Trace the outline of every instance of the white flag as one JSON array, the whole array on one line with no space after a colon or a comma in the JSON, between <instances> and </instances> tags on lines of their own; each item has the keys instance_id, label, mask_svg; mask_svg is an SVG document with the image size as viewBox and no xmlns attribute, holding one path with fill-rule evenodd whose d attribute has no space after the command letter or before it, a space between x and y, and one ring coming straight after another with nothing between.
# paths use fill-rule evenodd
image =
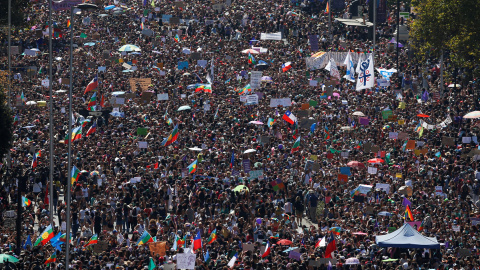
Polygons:
<instances>
[{"instance_id":1,"label":"white flag","mask_svg":"<svg viewBox=\"0 0 480 270\"><path fill-rule=\"evenodd\" d=\"M237 259L238 254L235 254L228 263L227 266L231 268L233 268Z\"/></svg>"},{"instance_id":2,"label":"white flag","mask_svg":"<svg viewBox=\"0 0 480 270\"><path fill-rule=\"evenodd\" d=\"M346 59L345 59L344 63L347 67L346 72L346 76L345 74L344 78L352 82L355 82L355 71L354 66L350 52L347 55Z\"/></svg>"},{"instance_id":3,"label":"white flag","mask_svg":"<svg viewBox=\"0 0 480 270\"><path fill-rule=\"evenodd\" d=\"M372 55L370 55L368 59L359 63L359 67L357 67L358 78L357 81L356 90L358 91L364 89L368 89L374 87L374 64Z\"/></svg>"},{"instance_id":4,"label":"white flag","mask_svg":"<svg viewBox=\"0 0 480 270\"><path fill-rule=\"evenodd\" d=\"M337 67L334 59L330 59L330 76L338 79L339 81L340 79L340 74Z\"/></svg>"}]
</instances>

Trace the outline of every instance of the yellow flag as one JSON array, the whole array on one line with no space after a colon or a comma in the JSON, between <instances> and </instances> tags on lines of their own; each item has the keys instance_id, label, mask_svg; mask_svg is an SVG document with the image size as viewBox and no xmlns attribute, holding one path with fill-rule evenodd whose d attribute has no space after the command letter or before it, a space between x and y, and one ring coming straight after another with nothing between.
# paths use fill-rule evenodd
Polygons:
<instances>
[{"instance_id":1,"label":"yellow flag","mask_svg":"<svg viewBox=\"0 0 480 270\"><path fill-rule=\"evenodd\" d=\"M405 109L406 103L404 102L400 102L398 108L403 109Z\"/></svg>"},{"instance_id":2,"label":"yellow flag","mask_svg":"<svg viewBox=\"0 0 480 270\"><path fill-rule=\"evenodd\" d=\"M402 174L400 173L396 173L396 178L402 178Z\"/></svg>"},{"instance_id":3,"label":"yellow flag","mask_svg":"<svg viewBox=\"0 0 480 270\"><path fill-rule=\"evenodd\" d=\"M419 133L419 138L422 137L424 129L423 127L422 127Z\"/></svg>"},{"instance_id":4,"label":"yellow flag","mask_svg":"<svg viewBox=\"0 0 480 270\"><path fill-rule=\"evenodd\" d=\"M401 125L405 124L405 120L403 118L402 120L398 120L398 124Z\"/></svg>"},{"instance_id":5,"label":"yellow flag","mask_svg":"<svg viewBox=\"0 0 480 270\"><path fill-rule=\"evenodd\" d=\"M151 6L155 8L155 0L152 0L151 2Z\"/></svg>"}]
</instances>

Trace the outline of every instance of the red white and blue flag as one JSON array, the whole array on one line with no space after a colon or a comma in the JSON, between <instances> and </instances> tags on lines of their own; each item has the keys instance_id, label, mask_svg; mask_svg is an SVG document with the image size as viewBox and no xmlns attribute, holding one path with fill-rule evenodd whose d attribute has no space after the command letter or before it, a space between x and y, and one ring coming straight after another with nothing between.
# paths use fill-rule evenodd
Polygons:
<instances>
[{"instance_id":1,"label":"red white and blue flag","mask_svg":"<svg viewBox=\"0 0 480 270\"><path fill-rule=\"evenodd\" d=\"M291 124L294 124L297 120L297 119L291 112L287 110L285 114L283 115L282 119L286 121Z\"/></svg>"}]
</instances>

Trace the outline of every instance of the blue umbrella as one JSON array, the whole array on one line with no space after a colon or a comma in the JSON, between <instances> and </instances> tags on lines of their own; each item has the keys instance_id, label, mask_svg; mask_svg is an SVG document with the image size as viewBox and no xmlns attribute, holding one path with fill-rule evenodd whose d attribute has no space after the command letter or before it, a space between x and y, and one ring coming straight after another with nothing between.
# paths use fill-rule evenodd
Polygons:
<instances>
[{"instance_id":1,"label":"blue umbrella","mask_svg":"<svg viewBox=\"0 0 480 270\"><path fill-rule=\"evenodd\" d=\"M95 44L95 42L87 42L89 43L85 43L84 46L94 46Z\"/></svg>"},{"instance_id":2,"label":"blue umbrella","mask_svg":"<svg viewBox=\"0 0 480 270\"><path fill-rule=\"evenodd\" d=\"M111 93L111 94L115 96L118 95L122 95L126 93L123 91L116 91Z\"/></svg>"},{"instance_id":3,"label":"blue umbrella","mask_svg":"<svg viewBox=\"0 0 480 270\"><path fill-rule=\"evenodd\" d=\"M115 117L120 117L124 118L124 113L122 112L112 112L109 114Z\"/></svg>"},{"instance_id":4,"label":"blue umbrella","mask_svg":"<svg viewBox=\"0 0 480 270\"><path fill-rule=\"evenodd\" d=\"M141 53L139 52L133 52L129 54L133 55L141 55Z\"/></svg>"},{"instance_id":5,"label":"blue umbrella","mask_svg":"<svg viewBox=\"0 0 480 270\"><path fill-rule=\"evenodd\" d=\"M106 5L105 10L109 10L115 8L115 5L108 5L110 6L107 6Z\"/></svg>"},{"instance_id":6,"label":"blue umbrella","mask_svg":"<svg viewBox=\"0 0 480 270\"><path fill-rule=\"evenodd\" d=\"M113 11L120 11L124 10L120 7L117 7L113 8Z\"/></svg>"},{"instance_id":7,"label":"blue umbrella","mask_svg":"<svg viewBox=\"0 0 480 270\"><path fill-rule=\"evenodd\" d=\"M125 73L134 72L134 70L129 69L127 70L126 70L121 71Z\"/></svg>"},{"instance_id":8,"label":"blue umbrella","mask_svg":"<svg viewBox=\"0 0 480 270\"><path fill-rule=\"evenodd\" d=\"M381 216L392 216L392 214L391 213L386 211L381 211L383 212L379 212L378 215Z\"/></svg>"}]
</instances>

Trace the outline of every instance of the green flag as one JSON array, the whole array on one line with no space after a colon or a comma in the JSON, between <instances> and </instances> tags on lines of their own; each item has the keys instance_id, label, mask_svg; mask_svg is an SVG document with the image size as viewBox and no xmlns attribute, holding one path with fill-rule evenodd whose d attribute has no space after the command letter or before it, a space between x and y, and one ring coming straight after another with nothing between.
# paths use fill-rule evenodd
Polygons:
<instances>
[{"instance_id":1,"label":"green flag","mask_svg":"<svg viewBox=\"0 0 480 270\"><path fill-rule=\"evenodd\" d=\"M154 262L152 258L150 258L148 269L148 270L152 270L155 269L156 265L155 266Z\"/></svg>"},{"instance_id":2,"label":"green flag","mask_svg":"<svg viewBox=\"0 0 480 270\"><path fill-rule=\"evenodd\" d=\"M87 38L87 35L85 33L81 33L80 38Z\"/></svg>"}]
</instances>

